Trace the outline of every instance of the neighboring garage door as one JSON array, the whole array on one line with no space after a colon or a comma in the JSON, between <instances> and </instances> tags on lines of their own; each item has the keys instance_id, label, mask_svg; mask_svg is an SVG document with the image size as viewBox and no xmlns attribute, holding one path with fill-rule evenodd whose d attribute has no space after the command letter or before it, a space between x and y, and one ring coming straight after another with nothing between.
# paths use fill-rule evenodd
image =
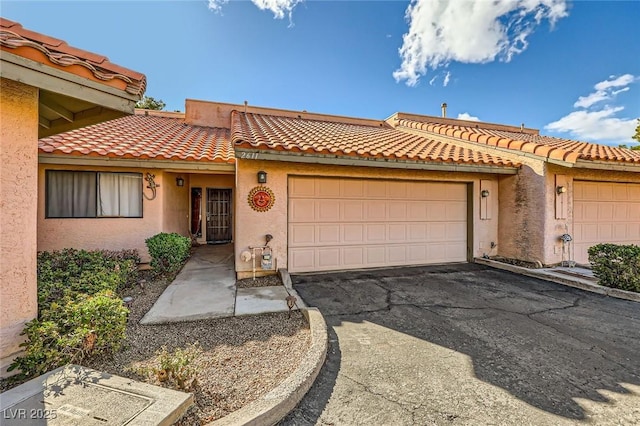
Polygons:
<instances>
[{"instance_id":1,"label":"neighboring garage door","mask_svg":"<svg viewBox=\"0 0 640 426\"><path fill-rule=\"evenodd\" d=\"M306 177L289 177L288 267L291 272L303 272L467 261L467 195L466 184Z\"/></svg>"},{"instance_id":2,"label":"neighboring garage door","mask_svg":"<svg viewBox=\"0 0 640 426\"><path fill-rule=\"evenodd\" d=\"M575 261L582 264L588 264L588 248L599 243L640 244L640 184L626 183L613 183L574 181L574 241Z\"/></svg>"}]
</instances>

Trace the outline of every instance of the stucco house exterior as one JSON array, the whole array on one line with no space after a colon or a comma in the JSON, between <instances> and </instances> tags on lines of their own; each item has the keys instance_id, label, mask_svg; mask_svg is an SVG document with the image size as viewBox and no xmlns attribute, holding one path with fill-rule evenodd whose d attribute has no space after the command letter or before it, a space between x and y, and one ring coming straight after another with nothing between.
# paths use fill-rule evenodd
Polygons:
<instances>
[{"instance_id":1,"label":"stucco house exterior","mask_svg":"<svg viewBox=\"0 0 640 426\"><path fill-rule=\"evenodd\" d=\"M235 164L229 129L185 124L184 114L164 112L137 110L136 114L96 125L40 139L39 143L38 192L38 250L52 250L70 247L89 249L112 249L133 248L139 250L145 263L149 259L144 240L160 232L174 232L187 236L193 234L201 243L231 241L233 225L231 190L235 185ZM212 211L216 213L216 220L207 222L200 209L208 207L203 200L209 200L209 219ZM117 179L117 193L101 191L103 185L114 185ZM225 201L227 205L225 224L221 223L223 213L220 207ZM204 194L209 187L217 189ZM205 228L201 227L203 215L205 220Z\"/></svg>"},{"instance_id":2,"label":"stucco house exterior","mask_svg":"<svg viewBox=\"0 0 640 426\"><path fill-rule=\"evenodd\" d=\"M297 272L467 261L489 252L498 243L498 196L500 177L518 174L520 162L397 130L383 120L372 120L191 100L187 100L185 115L149 111L40 140L38 250L51 250L70 246L82 248L138 248L145 256L144 239L160 231L191 235L201 243L234 241L238 277L252 275L255 264L245 254L253 247L262 247L270 234L271 271L282 267ZM95 213L78 219L51 214L54 194L50 187L60 173L132 173L140 182L150 173L158 186L156 197L150 201L148 183L140 184L144 193L141 207L131 217L98 217ZM258 183L258 172L266 172L266 182ZM492 196L482 197L482 191L489 191ZM258 274L264 272L258 263Z\"/></svg>"},{"instance_id":3,"label":"stucco house exterior","mask_svg":"<svg viewBox=\"0 0 640 426\"><path fill-rule=\"evenodd\" d=\"M397 129L414 134L437 139L520 162L521 166L518 174L500 179L499 188L499 214L502 219L500 223L498 255L548 265L556 264L562 261L562 234L571 235L571 258L580 264L588 264L588 248L598 243L640 244L640 151L539 135L538 130L450 119L398 113L386 120Z\"/></svg>"},{"instance_id":4,"label":"stucco house exterior","mask_svg":"<svg viewBox=\"0 0 640 426\"><path fill-rule=\"evenodd\" d=\"M234 242L237 277L273 272L278 268L288 268L291 273L434 263L471 261L476 257L499 255L545 265L557 264L569 258L587 264L586 249L597 242L640 243L640 152L542 136L535 129L399 113L381 121L187 99L185 114L149 111L40 140L38 250L51 250L70 246L85 248L137 248L147 258L144 239L158 232L177 232L203 243ZM64 173L69 181L78 172L132 174L138 181L140 206L126 218L93 213L88 217L72 219L51 214L52 180ZM146 176L153 175L158 186L153 200ZM272 256L264 269L259 259L263 251ZM563 247L562 234L570 234L573 240Z\"/></svg>"},{"instance_id":5,"label":"stucco house exterior","mask_svg":"<svg viewBox=\"0 0 640 426\"><path fill-rule=\"evenodd\" d=\"M144 75L111 63L106 57L69 46L63 41L25 29L18 23L0 17L0 306L0 377L5 374L7 366L19 351L20 335L25 323L37 315L36 272L37 241L38 171L38 139L58 133L133 113L136 101L140 99L146 87L146 79Z\"/></svg>"}]
</instances>

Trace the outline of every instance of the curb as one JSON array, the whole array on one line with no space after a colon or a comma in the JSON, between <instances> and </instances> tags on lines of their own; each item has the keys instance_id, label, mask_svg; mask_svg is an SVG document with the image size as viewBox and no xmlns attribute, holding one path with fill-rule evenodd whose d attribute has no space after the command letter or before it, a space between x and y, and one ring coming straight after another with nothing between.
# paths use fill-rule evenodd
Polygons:
<instances>
[{"instance_id":1,"label":"curb","mask_svg":"<svg viewBox=\"0 0 640 426\"><path fill-rule=\"evenodd\" d=\"M208 424L210 426L227 426L250 425L254 426L274 425L294 409L311 387L318 375L326 357L328 339L326 323L318 308L306 308L300 310L308 321L311 334L311 344L309 349L298 368L278 386L265 395L240 409Z\"/></svg>"},{"instance_id":2,"label":"curb","mask_svg":"<svg viewBox=\"0 0 640 426\"><path fill-rule=\"evenodd\" d=\"M303 300L299 295L296 290L293 289L292 285L292 281L287 269L285 268L280 268L278 271L286 291L290 296L294 296L296 299L296 307L300 310L308 307Z\"/></svg>"},{"instance_id":3,"label":"curb","mask_svg":"<svg viewBox=\"0 0 640 426\"><path fill-rule=\"evenodd\" d=\"M495 268L556 283L607 296L636 302L640 302L640 293L638 293L602 286L588 281L588 280L577 278L572 279L559 276L550 272L544 272L533 269L503 263L487 259L479 258L475 258L473 262Z\"/></svg>"}]
</instances>

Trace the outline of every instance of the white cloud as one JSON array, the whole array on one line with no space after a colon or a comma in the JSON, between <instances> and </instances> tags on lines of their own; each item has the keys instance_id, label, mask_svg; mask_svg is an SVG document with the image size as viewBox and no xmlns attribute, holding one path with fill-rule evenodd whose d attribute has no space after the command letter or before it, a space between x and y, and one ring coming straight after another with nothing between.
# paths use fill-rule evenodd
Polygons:
<instances>
[{"instance_id":1,"label":"white cloud","mask_svg":"<svg viewBox=\"0 0 640 426\"><path fill-rule=\"evenodd\" d=\"M610 88L616 87L627 86L632 83L635 79L634 75L629 74L625 74L616 78L616 77L612 75L609 80L607 80L597 83L594 87L596 90L601 91L606 90Z\"/></svg>"},{"instance_id":2,"label":"white cloud","mask_svg":"<svg viewBox=\"0 0 640 426\"><path fill-rule=\"evenodd\" d=\"M447 72L444 78L443 85L445 88L449 83L451 75L450 71L447 71Z\"/></svg>"},{"instance_id":3,"label":"white cloud","mask_svg":"<svg viewBox=\"0 0 640 426\"><path fill-rule=\"evenodd\" d=\"M585 96L580 96L573 106L576 108L587 108L598 102L609 99L609 95L603 91L597 91Z\"/></svg>"},{"instance_id":4,"label":"white cloud","mask_svg":"<svg viewBox=\"0 0 640 426\"><path fill-rule=\"evenodd\" d=\"M429 81L429 85L433 86L435 82L438 77L437 75L435 76Z\"/></svg>"},{"instance_id":5,"label":"white cloud","mask_svg":"<svg viewBox=\"0 0 640 426\"><path fill-rule=\"evenodd\" d=\"M617 95L619 93L628 91L631 89L628 87L624 87L624 88L617 90L612 91L612 95Z\"/></svg>"},{"instance_id":6,"label":"white cloud","mask_svg":"<svg viewBox=\"0 0 640 426\"><path fill-rule=\"evenodd\" d=\"M628 143L633 143L631 137L634 133L637 123L635 118L622 118L615 116L624 110L623 106L606 105L593 107L599 102L611 100L619 93L629 91L629 86L639 78L629 74L625 74L618 77L611 75L608 79L595 84L594 87L595 91L586 96L580 96L574 104L574 108L583 108L572 112L556 121L546 125L545 129L561 133L569 133L573 137L584 140L611 144Z\"/></svg>"},{"instance_id":7,"label":"white cloud","mask_svg":"<svg viewBox=\"0 0 640 426\"><path fill-rule=\"evenodd\" d=\"M636 78L630 74L625 74L619 77L610 76L608 80L602 81L594 85L595 92L593 92L586 96L580 96L574 104L574 107L588 108L597 103L605 100L609 100L619 93L624 92L629 90L628 85L632 83ZM614 90L617 87L622 87L622 89Z\"/></svg>"},{"instance_id":8,"label":"white cloud","mask_svg":"<svg viewBox=\"0 0 640 426\"><path fill-rule=\"evenodd\" d=\"M291 20L293 10L297 4L303 0L251 0L259 9L264 10L268 10L273 13L275 18L280 19L284 18L285 14L289 17L289 20Z\"/></svg>"},{"instance_id":9,"label":"white cloud","mask_svg":"<svg viewBox=\"0 0 640 426\"><path fill-rule=\"evenodd\" d=\"M459 113L457 117L458 119L470 121L480 121L480 119L478 117L474 116L471 115L466 112L462 113Z\"/></svg>"},{"instance_id":10,"label":"white cloud","mask_svg":"<svg viewBox=\"0 0 640 426\"><path fill-rule=\"evenodd\" d=\"M221 12L222 6L227 3L228 3L229 0L209 0L208 4L208 8L213 11L216 12Z\"/></svg>"},{"instance_id":11,"label":"white cloud","mask_svg":"<svg viewBox=\"0 0 640 426\"><path fill-rule=\"evenodd\" d=\"M285 17L286 14L291 22L293 10L297 4L301 3L304 0L250 0L261 10L267 10L271 11L276 19L281 19ZM211 11L220 12L223 5L229 2L229 0L209 0L208 6Z\"/></svg>"},{"instance_id":12,"label":"white cloud","mask_svg":"<svg viewBox=\"0 0 640 426\"><path fill-rule=\"evenodd\" d=\"M624 109L624 107L615 107L607 106L602 109L597 111L581 110L572 112L558 120L547 125L544 129L564 133L568 132L574 137L582 140L597 141L608 143L627 143L632 141L631 137L634 133L637 124L635 119L630 119L618 118L613 116Z\"/></svg>"},{"instance_id":13,"label":"white cloud","mask_svg":"<svg viewBox=\"0 0 640 426\"><path fill-rule=\"evenodd\" d=\"M444 66L453 61L465 63L484 63L493 61L497 58L508 62L516 54L523 52L528 46L528 37L541 22L546 19L553 24L559 19L568 15L566 0L480 0L470 1L448 0L412 0L406 11L406 18L409 23L409 30L403 37L403 44L399 51L402 61L401 67L392 74L397 81L406 80L406 85L413 86L417 84L420 77L426 75L428 70L433 70Z\"/></svg>"}]
</instances>

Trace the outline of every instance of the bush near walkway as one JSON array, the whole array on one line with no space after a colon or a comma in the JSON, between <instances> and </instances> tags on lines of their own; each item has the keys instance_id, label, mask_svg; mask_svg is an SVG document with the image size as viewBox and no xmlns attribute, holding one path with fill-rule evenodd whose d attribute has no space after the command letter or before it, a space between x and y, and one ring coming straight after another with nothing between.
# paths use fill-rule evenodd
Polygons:
<instances>
[{"instance_id":1,"label":"bush near walkway","mask_svg":"<svg viewBox=\"0 0 640 426\"><path fill-rule=\"evenodd\" d=\"M66 249L61 251L38 253L38 317L26 324L22 334L27 336L23 345L25 354L15 359L8 370L21 370L12 380L19 381L34 377L68 363L78 363L88 357L115 352L120 348L125 338L128 311L117 293L137 280L137 265L140 259L136 250L128 250L115 252Z\"/></svg>"},{"instance_id":2,"label":"bush near walkway","mask_svg":"<svg viewBox=\"0 0 640 426\"><path fill-rule=\"evenodd\" d=\"M634 245L620 245L608 244L600 244L590 247L588 251L589 256L589 260L600 285L629 291L640 292L640 246Z\"/></svg>"},{"instance_id":3,"label":"bush near walkway","mask_svg":"<svg viewBox=\"0 0 640 426\"><path fill-rule=\"evenodd\" d=\"M151 265L158 273L173 272L177 271L182 265L185 260L189 257L191 246L191 240L188 238L176 233L159 233L145 240L151 259Z\"/></svg>"}]
</instances>

